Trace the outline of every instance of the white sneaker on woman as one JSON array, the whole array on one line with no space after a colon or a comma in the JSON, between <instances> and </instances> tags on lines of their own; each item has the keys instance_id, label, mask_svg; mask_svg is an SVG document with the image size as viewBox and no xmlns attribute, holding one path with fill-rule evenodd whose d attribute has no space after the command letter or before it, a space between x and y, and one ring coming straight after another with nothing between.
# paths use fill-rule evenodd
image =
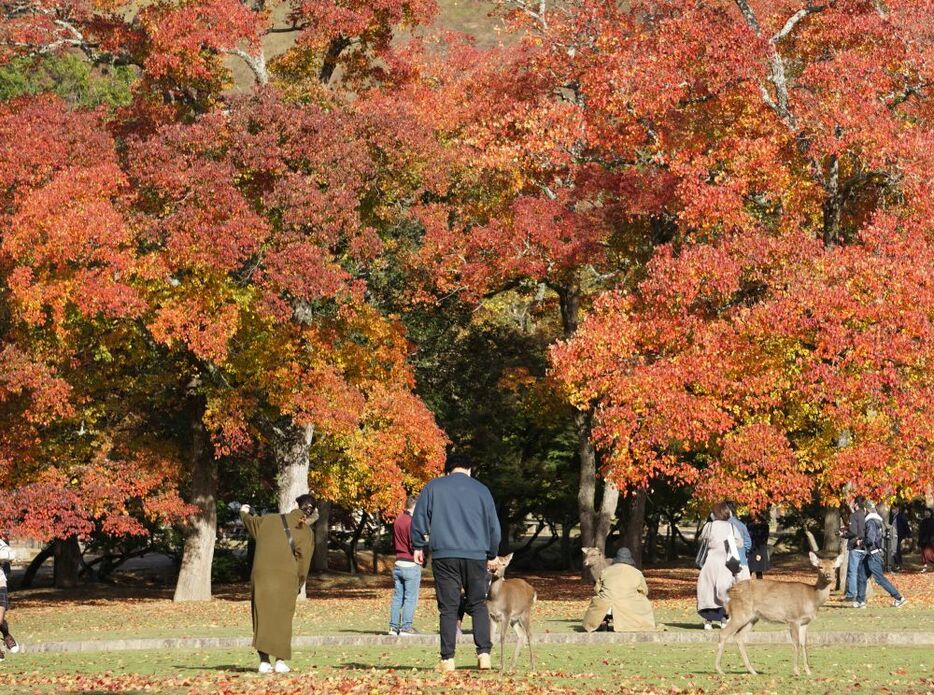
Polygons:
<instances>
[{"instance_id":1,"label":"white sneaker on woman","mask_svg":"<svg viewBox=\"0 0 934 695\"><path fill-rule=\"evenodd\" d=\"M264 674L273 673L273 667L271 663L267 661L262 661L259 666L258 672Z\"/></svg>"},{"instance_id":2,"label":"white sneaker on woman","mask_svg":"<svg viewBox=\"0 0 934 695\"><path fill-rule=\"evenodd\" d=\"M277 660L274 669L276 673L287 673L291 671L290 667L282 660Z\"/></svg>"}]
</instances>

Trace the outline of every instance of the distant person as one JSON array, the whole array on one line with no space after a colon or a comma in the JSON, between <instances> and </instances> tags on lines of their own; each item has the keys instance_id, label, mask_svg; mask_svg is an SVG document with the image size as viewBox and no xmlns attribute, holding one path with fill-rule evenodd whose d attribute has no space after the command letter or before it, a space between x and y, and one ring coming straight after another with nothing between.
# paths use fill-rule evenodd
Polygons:
<instances>
[{"instance_id":1,"label":"distant person","mask_svg":"<svg viewBox=\"0 0 934 695\"><path fill-rule=\"evenodd\" d=\"M891 512L890 521L891 526L895 529L895 543L893 561L894 571L901 571L903 558L902 553L903 542L911 538L912 534L910 525L904 508L899 505L893 505Z\"/></svg>"},{"instance_id":2,"label":"distant person","mask_svg":"<svg viewBox=\"0 0 934 695\"><path fill-rule=\"evenodd\" d=\"M314 534L311 527L318 517L315 501L311 495L305 494L296 499L297 509L285 514L252 515L249 505L240 506L240 517L248 533L256 542L251 578L251 601L254 638L252 645L260 656L259 673L286 673L291 670L285 662L291 655L292 626L298 593L306 582L314 549ZM276 659L274 667L270 661L271 657Z\"/></svg>"},{"instance_id":3,"label":"distant person","mask_svg":"<svg viewBox=\"0 0 934 695\"><path fill-rule=\"evenodd\" d=\"M857 495L850 505L851 511L847 528L840 533L847 539L848 559L846 585L844 601L856 601L858 591L859 573L865 559L866 554L863 545L863 539L865 535L865 498L861 495Z\"/></svg>"},{"instance_id":4,"label":"distant person","mask_svg":"<svg viewBox=\"0 0 934 695\"><path fill-rule=\"evenodd\" d=\"M602 571L595 585L595 595L592 599L583 619L583 627L588 632L603 629L609 629L616 632L656 630L656 626L653 609L648 597L648 589L644 576L636 567L630 549L623 547L617 552L613 564Z\"/></svg>"},{"instance_id":5,"label":"distant person","mask_svg":"<svg viewBox=\"0 0 934 695\"><path fill-rule=\"evenodd\" d=\"M919 526L919 534L918 538L919 548L923 565L921 572L928 572L928 564L934 564L934 514L930 508L925 508L923 514L923 518Z\"/></svg>"},{"instance_id":6,"label":"distant person","mask_svg":"<svg viewBox=\"0 0 934 695\"><path fill-rule=\"evenodd\" d=\"M8 584L8 575L10 571L10 561L14 559L14 550L4 541L0 539L0 561L3 565L0 569L0 633L3 639L3 643L11 653L18 653L21 649L10 632L6 615L9 609ZM0 660L4 660L4 653L0 648Z\"/></svg>"},{"instance_id":7,"label":"distant person","mask_svg":"<svg viewBox=\"0 0 934 695\"><path fill-rule=\"evenodd\" d=\"M764 573L770 569L770 563L768 551L768 542L770 531L768 520L764 512L758 512L747 527L753 544L748 557L748 564L750 572L755 574L756 579L762 579Z\"/></svg>"},{"instance_id":8,"label":"distant person","mask_svg":"<svg viewBox=\"0 0 934 695\"><path fill-rule=\"evenodd\" d=\"M501 536L501 531L493 499L487 487L471 477L472 462L465 454L451 454L446 458L445 475L429 482L419 496L412 520L412 537L415 562L424 566L425 547L430 549L439 611L441 672L454 671L458 609L462 589L466 596L466 610L471 616L479 669L491 669L490 619L486 603L489 571L493 571Z\"/></svg>"},{"instance_id":9,"label":"distant person","mask_svg":"<svg viewBox=\"0 0 934 695\"><path fill-rule=\"evenodd\" d=\"M740 570L736 577L736 581L741 581L751 578L748 559L748 554L752 548L752 540L749 532L746 526L738 517L736 503L730 499L726 501L731 513L730 523L736 528L740 535L741 541L737 548L739 555Z\"/></svg>"},{"instance_id":10,"label":"distant person","mask_svg":"<svg viewBox=\"0 0 934 695\"><path fill-rule=\"evenodd\" d=\"M865 550L865 558L859 573L857 596L853 606L857 608L866 608L865 596L868 578L872 577L880 587L887 591L894 600L892 605L897 608L908 602L883 574L884 531L883 520L876 510L875 504L870 501L866 501L865 535L863 541L863 546Z\"/></svg>"},{"instance_id":11,"label":"distant person","mask_svg":"<svg viewBox=\"0 0 934 695\"><path fill-rule=\"evenodd\" d=\"M416 505L416 496L407 496L405 509L396 519L393 524L393 540L396 558L393 570L394 590L390 612L389 635L410 636L416 634L413 624L420 586L422 568L414 559L414 549L411 538L412 515Z\"/></svg>"},{"instance_id":12,"label":"distant person","mask_svg":"<svg viewBox=\"0 0 934 695\"><path fill-rule=\"evenodd\" d=\"M727 503L721 502L713 506L712 518L705 526L700 535L700 543L706 547L706 554L697 583L697 612L704 620L704 629L710 630L715 623L721 626L726 617L727 592L733 585L740 570L738 546L742 545L742 539L738 530L730 521L731 512Z\"/></svg>"}]
</instances>

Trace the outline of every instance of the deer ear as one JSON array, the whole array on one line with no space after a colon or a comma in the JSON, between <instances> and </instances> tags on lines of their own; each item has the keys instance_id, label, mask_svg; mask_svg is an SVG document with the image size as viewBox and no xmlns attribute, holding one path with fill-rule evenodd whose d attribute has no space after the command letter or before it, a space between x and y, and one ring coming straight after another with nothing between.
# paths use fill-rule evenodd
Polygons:
<instances>
[{"instance_id":1,"label":"deer ear","mask_svg":"<svg viewBox=\"0 0 934 695\"><path fill-rule=\"evenodd\" d=\"M818 568L822 565L819 558L812 550L809 554L809 559L811 563L815 568Z\"/></svg>"},{"instance_id":2,"label":"deer ear","mask_svg":"<svg viewBox=\"0 0 934 695\"><path fill-rule=\"evenodd\" d=\"M508 565L511 561L513 557L514 553L510 553L510 554L506 556L503 558L505 566L506 565Z\"/></svg>"},{"instance_id":3,"label":"deer ear","mask_svg":"<svg viewBox=\"0 0 934 695\"><path fill-rule=\"evenodd\" d=\"M837 569L842 565L844 556L842 552L835 558L833 565L833 569Z\"/></svg>"}]
</instances>

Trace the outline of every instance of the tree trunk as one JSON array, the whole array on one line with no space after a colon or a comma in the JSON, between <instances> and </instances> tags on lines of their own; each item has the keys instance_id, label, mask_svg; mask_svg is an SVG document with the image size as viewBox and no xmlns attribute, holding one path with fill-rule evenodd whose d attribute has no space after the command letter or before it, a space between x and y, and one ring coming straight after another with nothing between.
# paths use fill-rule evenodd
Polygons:
<instances>
[{"instance_id":1,"label":"tree trunk","mask_svg":"<svg viewBox=\"0 0 934 695\"><path fill-rule=\"evenodd\" d=\"M28 589L32 588L36 574L40 568L49 558L53 556L55 549L55 542L53 541L44 548L35 556L26 569L19 587L21 589Z\"/></svg>"},{"instance_id":2,"label":"tree trunk","mask_svg":"<svg viewBox=\"0 0 934 695\"><path fill-rule=\"evenodd\" d=\"M330 502L326 501L320 501L318 509L319 513L319 517L315 525L315 549L312 561L312 569L317 572L325 572L329 569L328 562L329 519L330 507Z\"/></svg>"},{"instance_id":3,"label":"tree trunk","mask_svg":"<svg viewBox=\"0 0 934 695\"><path fill-rule=\"evenodd\" d=\"M841 521L841 513L839 507L827 507L824 511L824 517L822 551L823 556L828 557L834 557L840 552L840 543L841 539L839 533Z\"/></svg>"},{"instance_id":4,"label":"tree trunk","mask_svg":"<svg viewBox=\"0 0 934 695\"><path fill-rule=\"evenodd\" d=\"M277 466L278 508L280 513L287 513L295 509L297 497L308 493L309 451L314 433L314 425L289 426L283 435L277 439L275 447L275 457Z\"/></svg>"},{"instance_id":5,"label":"tree trunk","mask_svg":"<svg viewBox=\"0 0 934 695\"><path fill-rule=\"evenodd\" d=\"M580 478L578 494L578 506L580 526L580 535L582 547L596 547L605 552L606 542L617 507L619 495L617 487L610 481L605 482L599 510L596 506L597 476L596 452L591 439L592 411L578 411L575 415L575 423L578 439L578 454L580 462ZM560 306L564 336L568 339L575 334L579 324L580 304L580 293L575 287L557 289ZM586 572L582 572L582 579L587 579Z\"/></svg>"},{"instance_id":6,"label":"tree trunk","mask_svg":"<svg viewBox=\"0 0 934 695\"><path fill-rule=\"evenodd\" d=\"M296 500L299 496L308 493L309 451L314 433L314 425L309 424L301 426L289 425L282 436L277 438L274 448L277 467L278 507L280 514L288 513L297 507ZM297 601L307 600L306 588L304 584L298 591Z\"/></svg>"},{"instance_id":7,"label":"tree trunk","mask_svg":"<svg viewBox=\"0 0 934 695\"><path fill-rule=\"evenodd\" d=\"M196 409L191 424L190 477L190 502L198 509L189 519L184 546L182 560L173 600L177 602L190 601L206 601L211 599L211 572L217 531L216 498L218 478L217 462L208 443L208 436L203 424L200 409Z\"/></svg>"},{"instance_id":8,"label":"tree trunk","mask_svg":"<svg viewBox=\"0 0 934 695\"><path fill-rule=\"evenodd\" d=\"M839 240L842 203L839 188L839 162L836 155L832 155L830 159L830 170L824 185L826 196L823 205L823 245L828 248Z\"/></svg>"},{"instance_id":9,"label":"tree trunk","mask_svg":"<svg viewBox=\"0 0 934 695\"><path fill-rule=\"evenodd\" d=\"M630 550L637 567L642 569L642 538L645 524L647 495L646 489L639 489L629 496L628 504L629 508L628 521L623 537L622 544Z\"/></svg>"},{"instance_id":10,"label":"tree trunk","mask_svg":"<svg viewBox=\"0 0 934 695\"><path fill-rule=\"evenodd\" d=\"M76 587L79 583L79 574L81 555L81 550L76 536L72 536L66 539L55 539L54 544L54 587L60 589L67 589Z\"/></svg>"},{"instance_id":11,"label":"tree trunk","mask_svg":"<svg viewBox=\"0 0 934 695\"><path fill-rule=\"evenodd\" d=\"M359 542L368 519L368 513L363 511L359 522L348 545L346 546L345 551L348 561L350 573L354 575L358 573L359 570L356 553Z\"/></svg>"}]
</instances>

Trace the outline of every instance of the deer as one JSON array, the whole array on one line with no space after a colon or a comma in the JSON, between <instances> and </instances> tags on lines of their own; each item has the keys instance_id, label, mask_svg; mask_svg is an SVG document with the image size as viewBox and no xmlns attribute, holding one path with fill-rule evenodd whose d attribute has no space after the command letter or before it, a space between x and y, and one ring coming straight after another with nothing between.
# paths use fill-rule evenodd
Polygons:
<instances>
[{"instance_id":1,"label":"deer","mask_svg":"<svg viewBox=\"0 0 934 695\"><path fill-rule=\"evenodd\" d=\"M527 642L530 656L530 669L534 671L534 660L531 639L531 618L532 610L537 599L536 590L527 582L519 578L505 579L505 571L514 556L511 552L508 556L500 556L495 559L495 567L487 601L487 606L492 626L491 637L494 641L499 629L500 643L501 671L505 669L504 660L505 634L509 626L513 627L517 636L517 644L513 656L511 670L515 670L523 639Z\"/></svg>"},{"instance_id":2,"label":"deer","mask_svg":"<svg viewBox=\"0 0 934 695\"><path fill-rule=\"evenodd\" d=\"M794 675L799 676L798 657L799 644L802 650L805 673L811 674L806 647L807 626L814 618L819 608L829 598L835 570L842 564L843 554L838 555L833 562L822 561L812 549L809 553L810 564L818 571L815 585L798 582L788 582L765 579L740 581L728 593L729 599L727 606L729 621L721 632L715 662L716 671L722 675L721 658L727 641L734 636L747 671L753 675L757 674L750 662L746 651L745 640L753 625L760 619L789 625L794 653Z\"/></svg>"},{"instance_id":3,"label":"deer","mask_svg":"<svg viewBox=\"0 0 934 695\"><path fill-rule=\"evenodd\" d=\"M589 569L593 581L597 580L605 569L611 565L612 561L606 558L602 550L596 547L583 547L582 552L584 556L583 564L585 568Z\"/></svg>"}]
</instances>

